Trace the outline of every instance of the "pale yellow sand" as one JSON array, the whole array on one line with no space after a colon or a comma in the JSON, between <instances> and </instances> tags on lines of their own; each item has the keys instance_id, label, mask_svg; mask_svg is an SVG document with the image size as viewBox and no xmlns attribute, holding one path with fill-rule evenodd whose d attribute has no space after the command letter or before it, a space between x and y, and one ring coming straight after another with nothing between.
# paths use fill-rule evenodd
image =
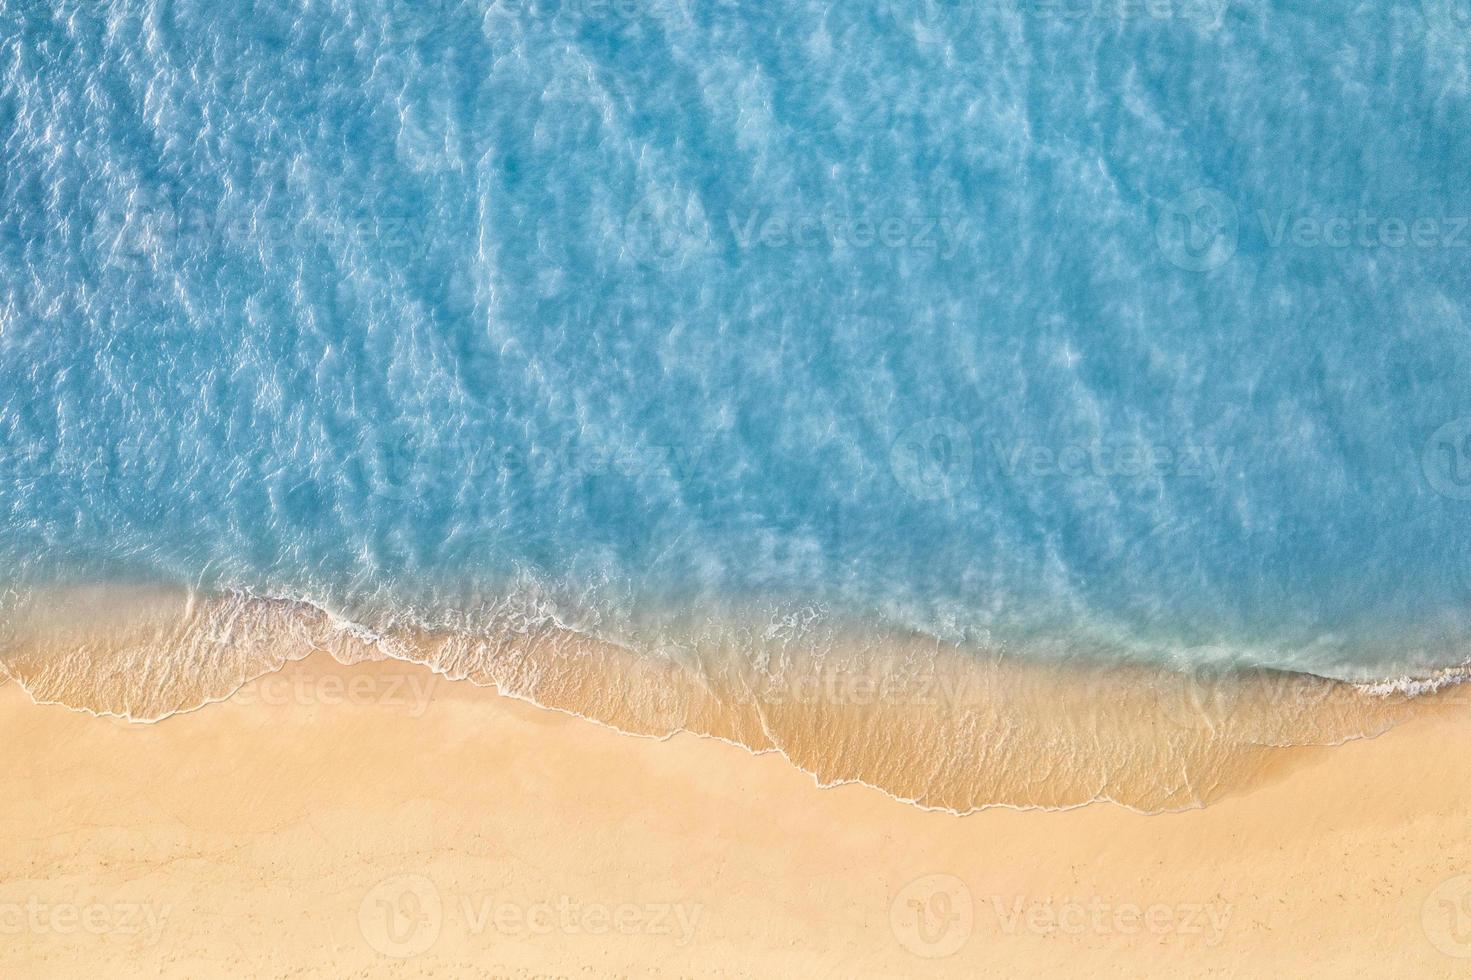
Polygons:
<instances>
[{"instance_id":1,"label":"pale yellow sand","mask_svg":"<svg viewBox=\"0 0 1471 980\"><path fill-rule=\"evenodd\" d=\"M1471 872L1471 720L1464 706L1428 706L1386 736L1332 748L1283 750L1249 788L1202 811L1146 817L1108 804L1054 813L989 810L962 818L914 809L859 785L823 790L783 759L685 735L663 742L633 738L393 663L344 668L315 656L223 703L145 727L32 704L14 682L0 688L0 977L568 977L1465 976L1471 973Z\"/></svg>"}]
</instances>

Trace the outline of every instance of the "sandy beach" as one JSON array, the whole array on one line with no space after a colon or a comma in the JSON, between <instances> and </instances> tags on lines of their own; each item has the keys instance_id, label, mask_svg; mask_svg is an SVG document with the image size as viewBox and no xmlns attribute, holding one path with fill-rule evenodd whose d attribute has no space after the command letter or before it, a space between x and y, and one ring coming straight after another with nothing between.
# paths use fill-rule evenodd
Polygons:
<instances>
[{"instance_id":1,"label":"sandy beach","mask_svg":"<svg viewBox=\"0 0 1471 980\"><path fill-rule=\"evenodd\" d=\"M1165 0L1123 2L549 0L0 0L0 980L1087 980L1471 978L1471 61L1471 0L1355 4Z\"/></svg>"},{"instance_id":2,"label":"sandy beach","mask_svg":"<svg viewBox=\"0 0 1471 980\"><path fill-rule=\"evenodd\" d=\"M782 758L695 736L639 739L394 662L345 667L316 655L251 684L231 700L145 726L32 703L15 682L0 686L0 725L7 751L0 825L0 970L6 976L516 977L1297 976L1462 977L1471 964L1471 772L1454 763L1471 745L1465 705L1422 701L1413 718L1382 736L1330 748L1281 749L1242 790L1203 810L1147 816L1105 803L1056 813L992 809L962 817L916 809L861 785L822 789Z\"/></svg>"}]
</instances>

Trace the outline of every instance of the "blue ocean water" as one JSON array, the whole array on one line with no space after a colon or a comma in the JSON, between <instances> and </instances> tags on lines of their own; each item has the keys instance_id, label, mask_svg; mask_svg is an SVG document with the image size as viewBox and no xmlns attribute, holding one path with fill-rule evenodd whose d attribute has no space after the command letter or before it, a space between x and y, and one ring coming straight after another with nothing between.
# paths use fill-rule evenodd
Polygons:
<instances>
[{"instance_id":1,"label":"blue ocean water","mask_svg":"<svg viewBox=\"0 0 1471 980\"><path fill-rule=\"evenodd\" d=\"M1471 606L1471 21L1453 0L1347 6L1284 0L853 0L835 5L804 0L0 0L0 568L12 592L55 582L134 580L304 598L365 620L389 610L441 623L531 588L569 621L632 641L664 620L731 606L810 609L1012 653L1235 661L1360 678L1465 662Z\"/></svg>"}]
</instances>

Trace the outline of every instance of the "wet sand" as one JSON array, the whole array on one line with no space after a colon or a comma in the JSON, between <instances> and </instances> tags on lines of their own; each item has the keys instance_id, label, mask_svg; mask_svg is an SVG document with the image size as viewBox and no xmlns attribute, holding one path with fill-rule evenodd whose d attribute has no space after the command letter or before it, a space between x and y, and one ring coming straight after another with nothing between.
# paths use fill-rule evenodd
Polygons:
<instances>
[{"instance_id":1,"label":"wet sand","mask_svg":"<svg viewBox=\"0 0 1471 980\"><path fill-rule=\"evenodd\" d=\"M714 617L688 637L644 639L637 650L568 628L546 617L481 629L367 629L305 602L131 587L99 586L37 593L23 615L10 616L0 666L36 700L147 722L229 698L242 684L318 652L346 665L385 659L432 667L437 674L642 735L661 737L688 732L779 755L826 786L855 783L876 787L897 800L958 814L998 805L1055 809L1106 800L1146 812L1181 810L1215 802L1254 782L1285 745L1330 745L1383 732L1407 715L1406 697L1373 695L1355 685L1302 673L1267 670L1187 673L1099 656L1066 658L949 646L931 638L876 630L820 617L795 630L755 615Z\"/></svg>"}]
</instances>

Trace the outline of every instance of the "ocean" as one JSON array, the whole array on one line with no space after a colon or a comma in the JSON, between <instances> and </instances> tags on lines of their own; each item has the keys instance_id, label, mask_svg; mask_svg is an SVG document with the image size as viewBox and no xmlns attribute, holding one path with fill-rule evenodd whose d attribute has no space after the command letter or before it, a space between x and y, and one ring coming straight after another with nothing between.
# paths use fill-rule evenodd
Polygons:
<instances>
[{"instance_id":1,"label":"ocean","mask_svg":"<svg viewBox=\"0 0 1471 980\"><path fill-rule=\"evenodd\" d=\"M854 649L931 648L975 664L1297 676L1404 694L1459 678L1471 634L1471 20L1453 0L1347 6L1278 0L847 0L241 0L0 0L0 669L41 699L149 720L223 696L257 673L337 643L352 657L398 656L616 724L628 692L601 703L588 687L631 675L665 721L623 726L652 733L683 728L794 754L770 719L733 723L753 689L719 679ZM553 692L528 643L580 676ZM691 714L687 682L714 701Z\"/></svg>"}]
</instances>

